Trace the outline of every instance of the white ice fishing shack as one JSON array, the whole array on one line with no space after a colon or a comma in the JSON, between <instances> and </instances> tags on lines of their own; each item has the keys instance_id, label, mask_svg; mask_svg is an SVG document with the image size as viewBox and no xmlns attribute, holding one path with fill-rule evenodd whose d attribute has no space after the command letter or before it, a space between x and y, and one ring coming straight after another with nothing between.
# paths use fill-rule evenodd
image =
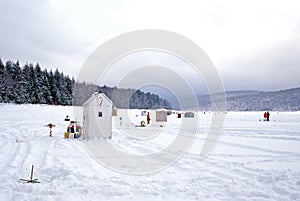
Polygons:
<instances>
[{"instance_id":1,"label":"white ice fishing shack","mask_svg":"<svg viewBox=\"0 0 300 201\"><path fill-rule=\"evenodd\" d=\"M112 112L113 104L111 100L103 93L100 93L96 92L82 105L83 107L83 138L87 139L96 138L107 138L111 139L112 135Z\"/></svg>"}]
</instances>

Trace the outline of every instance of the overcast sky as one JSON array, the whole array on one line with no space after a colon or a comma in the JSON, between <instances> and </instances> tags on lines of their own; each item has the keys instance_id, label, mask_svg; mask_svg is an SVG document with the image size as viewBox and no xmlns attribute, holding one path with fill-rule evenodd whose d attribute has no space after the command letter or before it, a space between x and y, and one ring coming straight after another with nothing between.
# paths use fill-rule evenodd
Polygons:
<instances>
[{"instance_id":1,"label":"overcast sky","mask_svg":"<svg viewBox=\"0 0 300 201\"><path fill-rule=\"evenodd\" d=\"M172 31L189 38L198 44L209 56L217 68L223 81L226 90L252 89L261 90L276 90L300 86L300 0L272 0L268 1L260 0L214 0L206 1L196 0L192 1L160 0L145 1L145 0L128 1L111 0L107 1L95 0L75 0L71 1L63 0L29 0L25 1L19 0L0 0L0 11L1 15L0 22L1 29L0 34L0 56L3 61L10 60L20 60L22 65L27 62L39 63L44 68L58 68L66 73L76 77L85 60L96 48L106 41L118 35L131 31L142 29L160 29Z\"/></svg>"}]
</instances>

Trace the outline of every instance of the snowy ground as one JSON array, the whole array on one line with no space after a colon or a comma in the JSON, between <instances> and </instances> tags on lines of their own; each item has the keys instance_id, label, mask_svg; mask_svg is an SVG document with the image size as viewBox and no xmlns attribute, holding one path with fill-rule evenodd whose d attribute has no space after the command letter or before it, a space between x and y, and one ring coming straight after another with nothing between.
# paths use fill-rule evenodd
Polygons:
<instances>
[{"instance_id":1,"label":"snowy ground","mask_svg":"<svg viewBox=\"0 0 300 201\"><path fill-rule=\"evenodd\" d=\"M31 200L68 200L72 201L81 200L204 200L300 200L300 112L271 112L271 122L258 121L262 118L262 112L227 112L224 127L219 143L216 148L210 156L203 160L199 155L201 144L205 138L205 134L210 124L211 114L200 114L200 125L197 132L197 139L188 153L180 160L167 169L156 173L143 175L131 175L118 173L101 166L86 152L81 140L67 139L63 138L66 127L65 116L72 113L72 107L34 105L9 105L1 104L0 109L0 175L1 179L0 188L0 200ZM113 144L138 154L146 154L157 151L174 137L173 131L178 125L178 120L174 118L164 125L163 130L157 138L147 141L136 140L123 134L120 130L117 117L113 129ZM19 178L29 178L32 163L35 167L34 178L38 178L41 184L24 184ZM52 122L57 125L53 130L54 137L49 138L48 129L45 125ZM141 129L122 124L124 130ZM161 139L165 143L158 143Z\"/></svg>"}]
</instances>

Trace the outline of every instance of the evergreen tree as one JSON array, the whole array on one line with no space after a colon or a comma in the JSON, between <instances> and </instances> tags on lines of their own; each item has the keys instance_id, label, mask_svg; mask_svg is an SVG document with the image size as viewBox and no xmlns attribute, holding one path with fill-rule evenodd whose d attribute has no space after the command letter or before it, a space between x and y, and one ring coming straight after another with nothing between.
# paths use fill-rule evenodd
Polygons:
<instances>
[{"instance_id":1,"label":"evergreen tree","mask_svg":"<svg viewBox=\"0 0 300 201\"><path fill-rule=\"evenodd\" d=\"M7 61L5 67L5 71L4 75L6 84L6 94L9 102L15 102L15 98L17 95L17 84L18 76L20 73L20 69L18 61L15 65L12 61Z\"/></svg>"},{"instance_id":2,"label":"evergreen tree","mask_svg":"<svg viewBox=\"0 0 300 201\"><path fill-rule=\"evenodd\" d=\"M64 105L71 105L72 101L71 96L72 94L70 90L68 89L71 87L70 78L68 76L64 76L64 75L62 72L60 75L60 87L61 95L60 93L61 99L61 104Z\"/></svg>"},{"instance_id":3,"label":"evergreen tree","mask_svg":"<svg viewBox=\"0 0 300 201\"><path fill-rule=\"evenodd\" d=\"M48 73L47 70L45 70L42 72L41 79L41 89L43 97L44 102L46 104L53 104L53 99L51 95L50 89L50 85L48 77ZM43 102L41 102L39 103L43 103Z\"/></svg>"},{"instance_id":4,"label":"evergreen tree","mask_svg":"<svg viewBox=\"0 0 300 201\"><path fill-rule=\"evenodd\" d=\"M27 69L24 67L21 71L18 77L17 84L18 82L17 88L17 92L18 92L16 97L15 98L15 103L19 104L28 103L29 100L28 85L25 69Z\"/></svg>"},{"instance_id":5,"label":"evergreen tree","mask_svg":"<svg viewBox=\"0 0 300 201\"><path fill-rule=\"evenodd\" d=\"M33 71L32 65L25 64L25 65L22 70L21 75L21 79L22 81L20 82L23 88L22 90L24 94L24 103L32 103L31 95L32 91L31 88L32 80L31 73L32 75Z\"/></svg>"},{"instance_id":6,"label":"evergreen tree","mask_svg":"<svg viewBox=\"0 0 300 201\"><path fill-rule=\"evenodd\" d=\"M0 57L0 102L8 102L8 100L6 92L6 86L5 71L5 67Z\"/></svg>"},{"instance_id":7,"label":"evergreen tree","mask_svg":"<svg viewBox=\"0 0 300 201\"><path fill-rule=\"evenodd\" d=\"M43 75L41 68L38 62L34 68L34 78L33 76L35 86L32 90L34 91L34 98L36 99L37 103L46 104L46 98L44 97L43 84L44 84L42 78L43 80L42 73Z\"/></svg>"},{"instance_id":8,"label":"evergreen tree","mask_svg":"<svg viewBox=\"0 0 300 201\"><path fill-rule=\"evenodd\" d=\"M38 104L39 102L39 97L37 87L37 81L34 68L32 64L29 64L29 78L30 76L29 85L30 102L30 103L34 104Z\"/></svg>"},{"instance_id":9,"label":"evergreen tree","mask_svg":"<svg viewBox=\"0 0 300 201\"><path fill-rule=\"evenodd\" d=\"M53 73L51 69L50 72L48 76L50 91L50 92L52 99L53 104L58 105L59 101L59 99L57 95L57 89L58 91L56 81Z\"/></svg>"}]
</instances>

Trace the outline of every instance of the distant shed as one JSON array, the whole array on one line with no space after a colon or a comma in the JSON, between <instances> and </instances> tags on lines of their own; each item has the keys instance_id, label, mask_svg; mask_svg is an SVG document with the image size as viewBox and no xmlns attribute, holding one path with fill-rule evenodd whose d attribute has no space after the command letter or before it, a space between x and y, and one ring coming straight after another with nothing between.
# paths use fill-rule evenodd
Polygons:
<instances>
[{"instance_id":1,"label":"distant shed","mask_svg":"<svg viewBox=\"0 0 300 201\"><path fill-rule=\"evenodd\" d=\"M162 109L160 109L156 111L156 122L166 122L167 120L167 112L169 111Z\"/></svg>"},{"instance_id":2,"label":"distant shed","mask_svg":"<svg viewBox=\"0 0 300 201\"><path fill-rule=\"evenodd\" d=\"M184 117L187 118L194 118L194 113L192 112L186 112L185 114L184 112Z\"/></svg>"},{"instance_id":3,"label":"distant shed","mask_svg":"<svg viewBox=\"0 0 300 201\"><path fill-rule=\"evenodd\" d=\"M95 138L111 138L112 136L112 110L113 104L111 100L103 93L99 93L97 92L92 95L82 106L83 106L83 138L88 138L86 139Z\"/></svg>"}]
</instances>

